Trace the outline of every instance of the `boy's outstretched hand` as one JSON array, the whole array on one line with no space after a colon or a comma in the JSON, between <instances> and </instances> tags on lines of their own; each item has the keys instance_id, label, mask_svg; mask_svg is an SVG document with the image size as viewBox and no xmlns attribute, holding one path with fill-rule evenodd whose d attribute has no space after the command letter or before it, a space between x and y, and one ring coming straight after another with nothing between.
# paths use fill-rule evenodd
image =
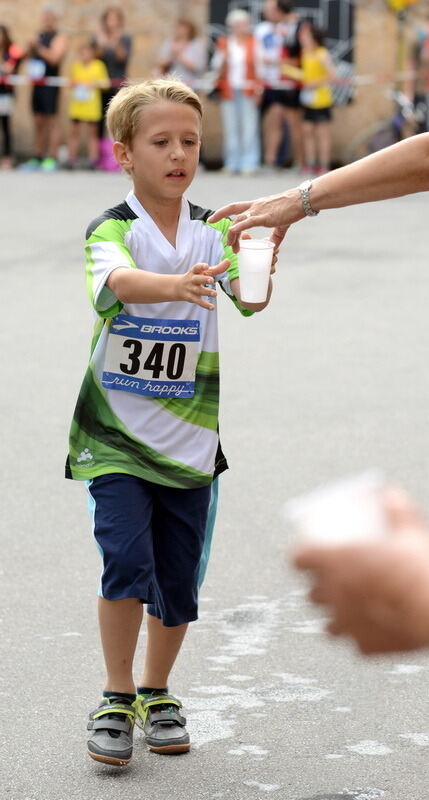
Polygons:
<instances>
[{"instance_id":1,"label":"boy's outstretched hand","mask_svg":"<svg viewBox=\"0 0 429 800\"><path fill-rule=\"evenodd\" d=\"M216 307L205 298L217 296L217 291L210 287L214 284L214 276L221 274L226 271L231 262L225 258L223 261L216 265L210 267L207 263L199 263L195 265L185 274L178 276L178 295L177 299L196 304L208 310L212 310Z\"/></svg>"}]
</instances>

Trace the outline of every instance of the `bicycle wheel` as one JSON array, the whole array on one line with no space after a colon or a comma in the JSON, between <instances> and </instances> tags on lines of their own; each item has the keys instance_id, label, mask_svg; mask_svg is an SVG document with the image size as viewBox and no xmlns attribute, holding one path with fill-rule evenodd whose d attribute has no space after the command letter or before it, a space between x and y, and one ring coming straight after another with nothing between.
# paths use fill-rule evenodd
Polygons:
<instances>
[{"instance_id":1,"label":"bicycle wheel","mask_svg":"<svg viewBox=\"0 0 429 800\"><path fill-rule=\"evenodd\" d=\"M347 162L354 161L364 157L387 147L399 141L400 136L395 126L390 122L382 122L375 123L359 133L351 142L346 152Z\"/></svg>"}]
</instances>

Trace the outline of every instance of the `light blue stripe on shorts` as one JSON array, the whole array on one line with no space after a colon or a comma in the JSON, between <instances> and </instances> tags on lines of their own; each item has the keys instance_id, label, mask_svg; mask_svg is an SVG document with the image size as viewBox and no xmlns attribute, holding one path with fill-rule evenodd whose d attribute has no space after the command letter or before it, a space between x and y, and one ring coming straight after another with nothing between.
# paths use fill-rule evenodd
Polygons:
<instances>
[{"instance_id":1,"label":"light blue stripe on shorts","mask_svg":"<svg viewBox=\"0 0 429 800\"><path fill-rule=\"evenodd\" d=\"M213 536L216 518L219 492L219 479L215 478L212 483L211 488L211 494L207 520L204 545L200 563L199 582L199 587L201 587L205 578L210 555Z\"/></svg>"},{"instance_id":2,"label":"light blue stripe on shorts","mask_svg":"<svg viewBox=\"0 0 429 800\"><path fill-rule=\"evenodd\" d=\"M94 533L95 527L95 518L96 502L91 494L90 489L93 480L84 481L87 492L87 501L88 511L92 521L92 532L95 544L102 558L104 566L104 552L101 546L97 541ZM102 578L103 570L100 577L98 592L98 596L103 597L102 586Z\"/></svg>"}]
</instances>

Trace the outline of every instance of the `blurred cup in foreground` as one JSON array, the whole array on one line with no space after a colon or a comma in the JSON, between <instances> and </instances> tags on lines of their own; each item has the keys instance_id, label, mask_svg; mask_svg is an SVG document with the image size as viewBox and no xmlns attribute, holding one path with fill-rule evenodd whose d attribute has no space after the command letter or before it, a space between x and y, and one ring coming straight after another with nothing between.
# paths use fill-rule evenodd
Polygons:
<instances>
[{"instance_id":1,"label":"blurred cup in foreground","mask_svg":"<svg viewBox=\"0 0 429 800\"><path fill-rule=\"evenodd\" d=\"M240 249L238 255L241 299L245 302L265 302L267 295L273 255L274 243L267 240L255 239L240 239Z\"/></svg>"},{"instance_id":2,"label":"blurred cup in foreground","mask_svg":"<svg viewBox=\"0 0 429 800\"><path fill-rule=\"evenodd\" d=\"M296 534L296 545L311 544L332 546L362 542L376 541L385 538L388 534L388 523L383 504L383 493L386 483L383 473L377 470L372 470L356 476L338 481L305 494L287 502L284 507L285 518Z\"/></svg>"}]
</instances>

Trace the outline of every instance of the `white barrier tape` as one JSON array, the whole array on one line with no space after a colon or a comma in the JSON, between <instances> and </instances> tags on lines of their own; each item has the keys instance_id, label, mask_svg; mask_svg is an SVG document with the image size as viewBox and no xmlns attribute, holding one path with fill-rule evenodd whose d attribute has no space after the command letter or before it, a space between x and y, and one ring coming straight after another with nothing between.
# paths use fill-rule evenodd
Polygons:
<instances>
[{"instance_id":1,"label":"white barrier tape","mask_svg":"<svg viewBox=\"0 0 429 800\"><path fill-rule=\"evenodd\" d=\"M147 78L131 78L89 83L72 81L69 77L55 76L38 79L33 79L25 75L0 75L0 85L13 86L31 85L36 86L50 86L62 88L73 87L79 85L85 85L95 88L105 89L143 82ZM429 70L420 71L411 70L403 72L377 74L358 75L348 78L326 81L333 86L349 86L390 85L395 82L402 82L423 76L429 88ZM242 88L247 91L257 87L284 90L300 88L301 84L296 81L285 80L272 84L255 81L246 81ZM211 92L220 86L216 81L206 79L188 84L195 90L206 92ZM225 86L229 85L225 82Z\"/></svg>"}]
</instances>

